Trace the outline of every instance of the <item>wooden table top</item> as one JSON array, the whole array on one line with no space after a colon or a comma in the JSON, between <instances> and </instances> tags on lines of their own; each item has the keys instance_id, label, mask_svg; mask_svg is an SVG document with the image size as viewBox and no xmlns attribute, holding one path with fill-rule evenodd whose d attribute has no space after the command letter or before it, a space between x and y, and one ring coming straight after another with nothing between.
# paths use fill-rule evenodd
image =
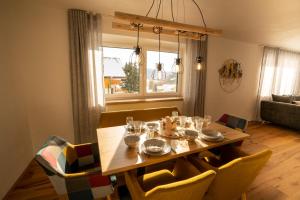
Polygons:
<instances>
[{"instance_id":1,"label":"wooden table top","mask_svg":"<svg viewBox=\"0 0 300 200\"><path fill-rule=\"evenodd\" d=\"M97 129L98 143L101 163L102 171L102 175L110 175L138 168L147 166L180 157L199 152L216 147L244 140L245 138L249 137L249 135L240 131L235 130L222 125L217 123L213 123L209 125L209 128L218 130L224 135L225 139L220 142L209 142L199 139L189 142L183 139L175 139L163 138L172 146L172 150L169 154L162 156L157 157L146 155L140 151L140 148L128 148L124 142L123 138L126 133L125 126L119 126L104 128ZM146 138L146 134L142 134L140 137L140 143L141 145Z\"/></svg>"}]
</instances>

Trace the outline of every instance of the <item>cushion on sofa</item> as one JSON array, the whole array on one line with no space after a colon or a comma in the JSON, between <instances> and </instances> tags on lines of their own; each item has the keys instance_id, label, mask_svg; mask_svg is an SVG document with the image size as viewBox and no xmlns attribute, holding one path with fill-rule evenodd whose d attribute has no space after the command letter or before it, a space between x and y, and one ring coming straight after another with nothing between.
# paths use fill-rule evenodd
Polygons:
<instances>
[{"instance_id":1,"label":"cushion on sofa","mask_svg":"<svg viewBox=\"0 0 300 200\"><path fill-rule=\"evenodd\" d=\"M300 101L300 96L294 96L293 100L296 101Z\"/></svg>"},{"instance_id":2,"label":"cushion on sofa","mask_svg":"<svg viewBox=\"0 0 300 200\"><path fill-rule=\"evenodd\" d=\"M292 103L293 100L293 96L289 95L276 95L272 94L272 100L278 102L288 103Z\"/></svg>"}]
</instances>

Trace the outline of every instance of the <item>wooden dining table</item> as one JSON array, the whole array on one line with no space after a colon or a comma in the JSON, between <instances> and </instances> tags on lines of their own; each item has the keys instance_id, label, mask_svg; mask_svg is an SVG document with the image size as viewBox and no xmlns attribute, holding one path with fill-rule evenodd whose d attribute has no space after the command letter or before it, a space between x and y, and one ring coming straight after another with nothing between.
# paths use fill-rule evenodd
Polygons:
<instances>
[{"instance_id":1,"label":"wooden dining table","mask_svg":"<svg viewBox=\"0 0 300 200\"><path fill-rule=\"evenodd\" d=\"M224 140L217 142L209 142L199 138L194 141L189 141L185 139L174 139L162 137L171 147L172 151L166 155L158 156L152 156L145 154L141 151L140 145L146 140L146 133L140 135L140 139L139 146L135 148L129 148L124 141L124 136L126 133L126 126L119 126L97 129L97 133L99 150L102 170L102 175L111 175L159 163L199 152L229 144L236 144L240 143L250 135L214 122L209 125L210 130L211 129L217 130L224 135Z\"/></svg>"}]
</instances>

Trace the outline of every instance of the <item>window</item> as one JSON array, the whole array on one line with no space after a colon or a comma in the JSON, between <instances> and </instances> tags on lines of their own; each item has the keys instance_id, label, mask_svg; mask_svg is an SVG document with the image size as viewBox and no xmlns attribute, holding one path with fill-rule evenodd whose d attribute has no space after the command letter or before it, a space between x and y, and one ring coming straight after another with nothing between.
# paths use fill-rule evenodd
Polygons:
<instances>
[{"instance_id":1,"label":"window","mask_svg":"<svg viewBox=\"0 0 300 200\"><path fill-rule=\"evenodd\" d=\"M104 78L105 92L106 98L114 99L115 98L148 97L179 96L179 89L180 77L173 69L173 64L177 56L177 53L167 52L161 52L160 60L163 65L163 68L166 73L166 78L163 80L153 80L152 76L153 72L156 68L156 63L158 63L158 51L152 51L144 48L144 64L141 66L135 66L129 63L129 59L134 49L125 48L107 47L103 47Z\"/></svg>"},{"instance_id":2,"label":"window","mask_svg":"<svg viewBox=\"0 0 300 200\"><path fill-rule=\"evenodd\" d=\"M132 49L112 48L104 47L103 50L104 75L105 94L112 94L139 93L140 88L139 87L139 67L131 65L128 61L128 59L133 51Z\"/></svg>"}]
</instances>

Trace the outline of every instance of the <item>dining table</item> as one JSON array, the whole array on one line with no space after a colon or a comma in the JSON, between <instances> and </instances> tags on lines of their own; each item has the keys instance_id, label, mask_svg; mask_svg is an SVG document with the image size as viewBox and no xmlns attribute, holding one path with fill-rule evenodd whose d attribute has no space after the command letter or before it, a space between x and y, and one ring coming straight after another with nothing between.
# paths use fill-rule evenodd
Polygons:
<instances>
[{"instance_id":1,"label":"dining table","mask_svg":"<svg viewBox=\"0 0 300 200\"><path fill-rule=\"evenodd\" d=\"M171 147L171 152L165 155L159 156L152 156L144 153L141 149L141 145L147 138L147 133L141 134L139 144L136 148L129 148L124 141L124 136L128 133L125 125L97 129L97 135L100 158L101 166L103 175L111 175L155 164L192 154L199 153L214 148L230 144L241 144L242 141L249 137L248 134L238 130L230 128L216 122L212 122L208 128L211 129L216 130L223 134L224 138L222 141L216 142L209 142L204 140L199 137L192 141L181 138L173 138L158 136L164 139Z\"/></svg>"}]
</instances>

